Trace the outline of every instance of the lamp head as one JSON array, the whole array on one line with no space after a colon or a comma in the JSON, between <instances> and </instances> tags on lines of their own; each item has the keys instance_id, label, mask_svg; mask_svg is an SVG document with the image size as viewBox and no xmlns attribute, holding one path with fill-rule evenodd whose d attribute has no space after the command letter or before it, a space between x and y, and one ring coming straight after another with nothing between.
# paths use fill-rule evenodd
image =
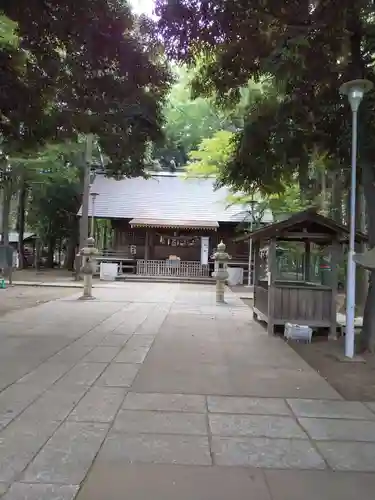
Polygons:
<instances>
[{"instance_id":1,"label":"lamp head","mask_svg":"<svg viewBox=\"0 0 375 500\"><path fill-rule=\"evenodd\" d=\"M373 84L371 81L363 79L357 79L345 83L341 85L339 90L342 95L347 95L352 111L354 112L358 111L359 106L363 98L364 94L371 90L373 88Z\"/></svg>"}]
</instances>

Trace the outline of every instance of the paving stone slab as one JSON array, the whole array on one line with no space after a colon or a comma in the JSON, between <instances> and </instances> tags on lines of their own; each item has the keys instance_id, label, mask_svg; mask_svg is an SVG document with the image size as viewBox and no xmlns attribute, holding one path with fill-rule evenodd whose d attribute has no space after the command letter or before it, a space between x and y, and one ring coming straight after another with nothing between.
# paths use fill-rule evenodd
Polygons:
<instances>
[{"instance_id":1,"label":"paving stone slab","mask_svg":"<svg viewBox=\"0 0 375 500\"><path fill-rule=\"evenodd\" d=\"M77 404L84 395L88 389L86 386L80 385L76 385L71 387L61 389L53 387L47 391L27 408L22 415L25 418L36 421L43 425L44 422L57 421L63 421Z\"/></svg>"},{"instance_id":2,"label":"paving stone slab","mask_svg":"<svg viewBox=\"0 0 375 500\"><path fill-rule=\"evenodd\" d=\"M120 351L120 347L108 346L98 346L92 350L83 358L82 362L102 362L107 363L111 362Z\"/></svg>"},{"instance_id":3,"label":"paving stone slab","mask_svg":"<svg viewBox=\"0 0 375 500\"><path fill-rule=\"evenodd\" d=\"M355 473L344 473L328 471L304 471L274 470L266 470L265 475L273 500L353 500L357 498L361 500L373 500L375 488L375 475L371 474Z\"/></svg>"},{"instance_id":4,"label":"paving stone slab","mask_svg":"<svg viewBox=\"0 0 375 500\"><path fill-rule=\"evenodd\" d=\"M156 434L160 433L171 434L180 434L207 435L208 431L206 418L204 414L200 414L181 412L141 411L127 410L121 410L117 416L113 426L114 431L132 433L147 433Z\"/></svg>"},{"instance_id":5,"label":"paving stone slab","mask_svg":"<svg viewBox=\"0 0 375 500\"><path fill-rule=\"evenodd\" d=\"M130 387L132 384L136 376L141 365L139 364L134 364L116 363L108 366L108 367L97 381L97 385L101 386L122 387Z\"/></svg>"},{"instance_id":6,"label":"paving stone slab","mask_svg":"<svg viewBox=\"0 0 375 500\"><path fill-rule=\"evenodd\" d=\"M5 494L4 493L9 489L9 484L7 483L1 483L0 481L0 496Z\"/></svg>"},{"instance_id":7,"label":"paving stone slab","mask_svg":"<svg viewBox=\"0 0 375 500\"><path fill-rule=\"evenodd\" d=\"M375 402L367 402L369 403L365 403L368 408L370 408L371 411L375 413Z\"/></svg>"},{"instance_id":8,"label":"paving stone slab","mask_svg":"<svg viewBox=\"0 0 375 500\"><path fill-rule=\"evenodd\" d=\"M264 468L291 469L325 469L325 462L308 440L285 439L253 438L213 437L211 447L215 464L225 466L250 466Z\"/></svg>"},{"instance_id":9,"label":"paving stone slab","mask_svg":"<svg viewBox=\"0 0 375 500\"><path fill-rule=\"evenodd\" d=\"M32 483L61 484L74 485L79 484L83 480L97 453L108 431L108 425L104 424L96 424L69 422L65 422L58 430L38 454L28 467L22 477L22 481Z\"/></svg>"},{"instance_id":10,"label":"paving stone slab","mask_svg":"<svg viewBox=\"0 0 375 500\"><path fill-rule=\"evenodd\" d=\"M49 359L49 361L58 362L69 363L70 361L73 365L80 361L80 360L92 350L93 346L90 346L78 344L79 341L76 341L57 353Z\"/></svg>"},{"instance_id":11,"label":"paving stone slab","mask_svg":"<svg viewBox=\"0 0 375 500\"><path fill-rule=\"evenodd\" d=\"M133 435L129 434L113 433L106 440L98 455L97 462L102 463L117 461L119 460L125 462L162 463L188 465L211 465L212 463L209 449L208 438L203 436L188 436L170 435L162 434L158 435L146 434Z\"/></svg>"},{"instance_id":12,"label":"paving stone slab","mask_svg":"<svg viewBox=\"0 0 375 500\"><path fill-rule=\"evenodd\" d=\"M319 451L326 460L328 464L333 470L342 471L375 472L375 443L351 442L332 442L317 441L316 445Z\"/></svg>"},{"instance_id":13,"label":"paving stone slab","mask_svg":"<svg viewBox=\"0 0 375 500\"><path fill-rule=\"evenodd\" d=\"M139 393L129 392L126 396L124 401L123 408L130 410L145 410L166 411L170 411L174 412L178 411L198 413L206 413L206 404L205 397L200 395L171 394L149 393Z\"/></svg>"},{"instance_id":14,"label":"paving stone slab","mask_svg":"<svg viewBox=\"0 0 375 500\"><path fill-rule=\"evenodd\" d=\"M228 368L224 365L198 364L190 364L187 366L173 366L163 365L162 361L154 360L150 362L152 351L145 361L140 372L134 382L132 388L134 392L175 393L212 395L217 394L236 394L235 388L229 377Z\"/></svg>"},{"instance_id":15,"label":"paving stone slab","mask_svg":"<svg viewBox=\"0 0 375 500\"><path fill-rule=\"evenodd\" d=\"M71 369L71 363L55 362L49 361L44 363L34 370L20 379L17 383L32 385L39 387L42 389L46 389L51 386L66 373Z\"/></svg>"},{"instance_id":16,"label":"paving stone slab","mask_svg":"<svg viewBox=\"0 0 375 500\"><path fill-rule=\"evenodd\" d=\"M166 465L162 464L126 464L113 462L106 464L102 463L94 465L76 500L124 500L124 492L126 492L126 498L133 500L261 500L271 500L262 471L242 468ZM109 483L111 487L110 498L108 492Z\"/></svg>"},{"instance_id":17,"label":"paving stone slab","mask_svg":"<svg viewBox=\"0 0 375 500\"><path fill-rule=\"evenodd\" d=\"M39 396L41 395L44 389L38 385L20 384L14 384L0 393L0 429L2 427L1 423L7 423L18 415L31 403Z\"/></svg>"},{"instance_id":18,"label":"paving stone slab","mask_svg":"<svg viewBox=\"0 0 375 500\"><path fill-rule=\"evenodd\" d=\"M271 415L283 415L287 416L293 414L283 399L271 398L258 398L236 397L208 396L207 398L208 410L213 413L248 414Z\"/></svg>"},{"instance_id":19,"label":"paving stone slab","mask_svg":"<svg viewBox=\"0 0 375 500\"><path fill-rule=\"evenodd\" d=\"M131 339L127 342L127 347L135 349L135 348L144 347L151 347L155 339L155 335L133 335Z\"/></svg>"},{"instance_id":20,"label":"paving stone slab","mask_svg":"<svg viewBox=\"0 0 375 500\"><path fill-rule=\"evenodd\" d=\"M363 404L359 402L347 401L314 400L309 399L288 399L287 401L290 406L297 417L311 417L353 419L357 419L370 420L375 419L375 415Z\"/></svg>"},{"instance_id":21,"label":"paving stone slab","mask_svg":"<svg viewBox=\"0 0 375 500\"><path fill-rule=\"evenodd\" d=\"M243 436L258 437L279 438L292 439L290 438L303 439L308 439L308 436L303 431L294 418L285 416L265 415L241 415L219 414L209 414L209 422L211 431L213 435L224 436Z\"/></svg>"},{"instance_id":22,"label":"paving stone slab","mask_svg":"<svg viewBox=\"0 0 375 500\"><path fill-rule=\"evenodd\" d=\"M0 434L0 481L7 482L13 481L26 467L59 426L59 422L44 422L43 425L34 420L30 421L21 415L8 425Z\"/></svg>"},{"instance_id":23,"label":"paving stone slab","mask_svg":"<svg viewBox=\"0 0 375 500\"><path fill-rule=\"evenodd\" d=\"M342 400L342 398L335 389L314 370L310 368L303 370L296 368L293 363L293 358L291 358L291 364L289 368L280 368L272 366L265 362L263 366L252 366L238 365L233 362L229 364L235 392L234 395L243 396L285 398L299 398L304 397L315 399ZM268 349L265 345L262 349ZM283 356L282 350L279 355Z\"/></svg>"},{"instance_id":24,"label":"paving stone slab","mask_svg":"<svg viewBox=\"0 0 375 500\"><path fill-rule=\"evenodd\" d=\"M88 392L72 412L69 416L69 420L88 422L112 422L122 403L126 394L126 390L122 388L103 387L93 386Z\"/></svg>"},{"instance_id":25,"label":"paving stone slab","mask_svg":"<svg viewBox=\"0 0 375 500\"><path fill-rule=\"evenodd\" d=\"M299 422L313 440L347 441L352 441L375 442L375 421L352 420L336 419L314 418L298 418Z\"/></svg>"},{"instance_id":26,"label":"paving stone slab","mask_svg":"<svg viewBox=\"0 0 375 500\"><path fill-rule=\"evenodd\" d=\"M73 343L77 347L90 347L92 348L100 344L100 343L111 333L100 330L96 331L92 330L84 335Z\"/></svg>"},{"instance_id":27,"label":"paving stone slab","mask_svg":"<svg viewBox=\"0 0 375 500\"><path fill-rule=\"evenodd\" d=\"M130 339L131 335L132 334L110 334L101 340L99 344L101 346L114 346L112 347L123 346Z\"/></svg>"},{"instance_id":28,"label":"paving stone slab","mask_svg":"<svg viewBox=\"0 0 375 500\"><path fill-rule=\"evenodd\" d=\"M77 493L79 486L65 485L30 484L20 483L14 483L10 488L6 495L1 500L73 500Z\"/></svg>"},{"instance_id":29,"label":"paving stone slab","mask_svg":"<svg viewBox=\"0 0 375 500\"><path fill-rule=\"evenodd\" d=\"M142 363L146 357L150 349L150 346L143 346L133 347L125 345L125 346L121 351L116 357L114 361L120 363Z\"/></svg>"},{"instance_id":30,"label":"paving stone slab","mask_svg":"<svg viewBox=\"0 0 375 500\"><path fill-rule=\"evenodd\" d=\"M107 367L107 363L89 363L81 362L74 366L64 377L59 380L58 385L62 387L64 386L83 385L90 386L94 383Z\"/></svg>"}]
</instances>

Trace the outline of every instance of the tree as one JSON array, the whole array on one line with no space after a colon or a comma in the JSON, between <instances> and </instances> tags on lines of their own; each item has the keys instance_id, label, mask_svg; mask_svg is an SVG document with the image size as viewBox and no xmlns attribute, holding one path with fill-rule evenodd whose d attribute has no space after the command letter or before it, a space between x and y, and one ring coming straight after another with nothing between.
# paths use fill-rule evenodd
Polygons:
<instances>
[{"instance_id":1,"label":"tree","mask_svg":"<svg viewBox=\"0 0 375 500\"><path fill-rule=\"evenodd\" d=\"M369 0L350 1L346 0L283 2L272 0L261 1L225 0L201 2L197 0L158 0L161 31L165 39L172 41L168 45L170 54L183 60L194 61L198 55L206 60L200 76L200 89L208 93L214 89L219 95L234 94L250 77L258 78L262 75L270 75L278 95L258 102L237 139L237 149L233 160L228 166L225 179L246 187L252 183L263 184L272 191L274 184L286 177L292 178L297 172L303 194L311 188L310 167L313 154L326 154L331 167L342 170L342 165L349 165L350 125L350 110L347 102L338 95L339 83L349 79L364 78L374 79L373 56L375 52L374 3ZM371 94L360 110L360 150L359 167L366 200L369 241L371 247L375 246L375 148L372 138L374 130L375 95ZM361 341L364 349L373 349L375 341L375 273L371 273Z\"/></svg>"},{"instance_id":2,"label":"tree","mask_svg":"<svg viewBox=\"0 0 375 500\"><path fill-rule=\"evenodd\" d=\"M211 138L204 138L198 146L198 149L190 152L188 156L190 161L185 168L188 175L205 177L214 175L215 176L220 177L220 173L231 157L233 152L233 146L232 144L234 133L226 130L220 130L214 134Z\"/></svg>"},{"instance_id":3,"label":"tree","mask_svg":"<svg viewBox=\"0 0 375 500\"><path fill-rule=\"evenodd\" d=\"M165 125L164 129L165 137L164 144L156 148L153 153L153 158L158 161L163 169L172 170L184 167L189 159L189 153L198 147L202 140L211 138L218 130L231 128L231 122L224 111L216 106L213 99L204 97L194 99L191 94L190 83L194 76L194 70L189 70L184 66L174 68L176 81L172 87L164 108Z\"/></svg>"},{"instance_id":4,"label":"tree","mask_svg":"<svg viewBox=\"0 0 375 500\"><path fill-rule=\"evenodd\" d=\"M21 0L16 2L2 2L1 7L3 14L0 20L0 42L1 82L0 105L1 112L0 129L2 162L0 176L0 187L3 191L3 241L7 241L10 196L22 185L22 201L26 195L27 166L33 153L48 142L76 139L79 134L93 133L100 138L101 147L109 160L106 165L107 174L117 177L143 175L149 143L162 139L162 108L164 98L169 86L170 74L161 55L154 24L150 20L133 17L127 2L100 0L78 2L62 2L32 3ZM18 165L13 161L13 157L24 158Z\"/></svg>"},{"instance_id":5,"label":"tree","mask_svg":"<svg viewBox=\"0 0 375 500\"><path fill-rule=\"evenodd\" d=\"M29 150L49 139L62 139L75 136L78 132L85 133L92 132L100 137L102 148L110 159L107 169L112 176L137 175L143 172L143 161L148 142L160 139L162 135L162 102L169 83L169 73L161 59L151 49L155 34L149 21L134 19L127 3L121 0L110 2L103 0L72 2L31 3L24 0L16 2L3 2L2 8L5 16L16 24L19 43L18 47L0 46L0 57L2 64L2 91L0 97L0 107L3 116L0 125L0 130L9 154L14 151ZM26 55L19 72L14 70L13 54Z\"/></svg>"},{"instance_id":6,"label":"tree","mask_svg":"<svg viewBox=\"0 0 375 500\"><path fill-rule=\"evenodd\" d=\"M48 264L51 268L53 261L53 254L57 244L65 246L67 251L66 265L71 270L78 243L78 236L79 230L77 213L82 202L83 178L84 174L83 159L85 144L84 136L75 142L71 141L63 143L51 144L31 155L18 158L13 158L9 161L14 168L14 174L19 169L22 181L19 185L20 197L18 226L19 236L19 251L21 260L23 253L23 236L25 220L30 229L36 232L39 243L49 248L48 257ZM98 151L94 148L93 155L93 164L101 164L101 159ZM24 203L20 203L22 194L24 198Z\"/></svg>"}]
</instances>

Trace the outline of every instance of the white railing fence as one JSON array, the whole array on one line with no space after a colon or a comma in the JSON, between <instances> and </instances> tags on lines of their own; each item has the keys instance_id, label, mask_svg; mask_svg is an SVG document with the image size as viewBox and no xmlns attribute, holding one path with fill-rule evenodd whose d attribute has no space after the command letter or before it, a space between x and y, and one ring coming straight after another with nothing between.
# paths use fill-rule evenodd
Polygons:
<instances>
[{"instance_id":1,"label":"white railing fence","mask_svg":"<svg viewBox=\"0 0 375 500\"><path fill-rule=\"evenodd\" d=\"M170 276L193 277L210 277L209 265L203 265L198 262L171 260L161 261L163 260L137 260L137 274L144 276Z\"/></svg>"}]
</instances>

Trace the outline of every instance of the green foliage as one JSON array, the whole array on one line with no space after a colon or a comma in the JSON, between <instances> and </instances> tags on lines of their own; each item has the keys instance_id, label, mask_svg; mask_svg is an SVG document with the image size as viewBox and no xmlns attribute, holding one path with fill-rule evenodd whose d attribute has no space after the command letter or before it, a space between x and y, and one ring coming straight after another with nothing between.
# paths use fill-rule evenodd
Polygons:
<instances>
[{"instance_id":1,"label":"green foliage","mask_svg":"<svg viewBox=\"0 0 375 500\"><path fill-rule=\"evenodd\" d=\"M326 155L325 167L339 169L350 163L351 112L346 98L339 95L338 88L345 81L364 78L374 81L375 27L375 3L371 0L330 0L314 3L309 0L282 2L278 0L220 0L203 2L199 0L157 0L161 31L168 44L168 53L179 59L191 62L203 57L204 62L195 85L203 92L215 91L219 96L233 95L237 98L239 89L251 78L256 80L265 75L272 75L276 94L260 100L252 107L243 129L238 135L235 155L222 174L222 181L248 191L255 185L271 193L297 178L303 197L317 194L315 173L312 167L315 155ZM375 131L375 92L364 99L359 112L359 179L363 186L366 199L369 245L375 247L375 145L373 138ZM364 348L373 349L375 345L375 272L372 272L364 316L364 326L361 340Z\"/></svg>"},{"instance_id":2,"label":"green foliage","mask_svg":"<svg viewBox=\"0 0 375 500\"><path fill-rule=\"evenodd\" d=\"M172 87L164 108L165 125L164 129L165 137L165 143L154 150L153 157L160 162L162 168L172 170L185 166L189 158L190 151L196 149L203 139L210 138L219 130L229 126L229 122L226 117L224 112L217 107L211 98L202 98L192 99L190 84L194 76L194 71L188 71L186 67L182 66L174 69L176 81Z\"/></svg>"},{"instance_id":3,"label":"green foliage","mask_svg":"<svg viewBox=\"0 0 375 500\"><path fill-rule=\"evenodd\" d=\"M17 47L19 44L19 38L16 32L17 28L17 24L11 20L5 15L0 13L0 47Z\"/></svg>"},{"instance_id":4,"label":"green foliage","mask_svg":"<svg viewBox=\"0 0 375 500\"><path fill-rule=\"evenodd\" d=\"M77 170L74 177L73 171L66 174L62 171L58 179L56 178L54 182L48 182L33 189L29 200L29 207L27 220L28 224L38 235L45 244L52 239L54 242L72 237L72 233L77 221L77 213L81 203L81 186Z\"/></svg>"},{"instance_id":5,"label":"green foliage","mask_svg":"<svg viewBox=\"0 0 375 500\"><path fill-rule=\"evenodd\" d=\"M190 152L189 157L190 162L188 164L186 168L187 175L207 177L212 175L219 176L221 171L230 159L233 153L233 141L234 133L226 130L220 130L214 134L211 138L206 138L202 140L197 149Z\"/></svg>"},{"instance_id":6,"label":"green foliage","mask_svg":"<svg viewBox=\"0 0 375 500\"><path fill-rule=\"evenodd\" d=\"M126 1L120 0L83 0L79 2L50 2L46 4L21 0L15 2L2 2L3 14L16 25L20 42L18 47L0 46L0 59L2 70L2 92L0 98L1 119L0 132L4 139L4 146L9 154L29 151L49 140L59 140L76 137L77 133L93 133L99 137L103 150L110 160L107 166L108 174L117 176L142 174L146 149L149 142L160 140L162 136L162 108L163 98L168 88L170 76L156 49L158 45L154 25L148 20L135 20ZM20 56L25 55L21 70L15 69L15 61L19 64ZM6 32L9 40L9 28Z\"/></svg>"},{"instance_id":7,"label":"green foliage","mask_svg":"<svg viewBox=\"0 0 375 500\"><path fill-rule=\"evenodd\" d=\"M273 214L273 215L276 220L307 209L314 205L308 201L304 200L301 194L301 189L297 181L293 183L286 184L281 192L271 194L267 197L268 205Z\"/></svg>"},{"instance_id":8,"label":"green foliage","mask_svg":"<svg viewBox=\"0 0 375 500\"><path fill-rule=\"evenodd\" d=\"M272 82L267 91L250 103L244 128L238 133L236 153L222 176L224 182L246 189L255 182L268 191L279 190L283 182L290 182L296 172L304 194L311 189L311 158L318 150L337 160L330 165L349 163L350 117L349 107L338 95L339 82L346 79L365 77L373 78L372 61L375 46L374 3L367 0L356 2L332 0L318 3L312 9L309 1L294 2L233 0L219 0L213 3L194 0L157 0L160 17L160 28L166 40L169 53L176 58L193 63L199 60L199 70L192 87L205 95L214 93L223 99L238 99L240 89L252 78L257 82L269 74ZM374 145L369 140L374 131L374 121L368 118L375 110L375 99L368 99L366 106L372 109L365 120L367 133L362 139L361 151L369 157L375 157Z\"/></svg>"}]
</instances>

